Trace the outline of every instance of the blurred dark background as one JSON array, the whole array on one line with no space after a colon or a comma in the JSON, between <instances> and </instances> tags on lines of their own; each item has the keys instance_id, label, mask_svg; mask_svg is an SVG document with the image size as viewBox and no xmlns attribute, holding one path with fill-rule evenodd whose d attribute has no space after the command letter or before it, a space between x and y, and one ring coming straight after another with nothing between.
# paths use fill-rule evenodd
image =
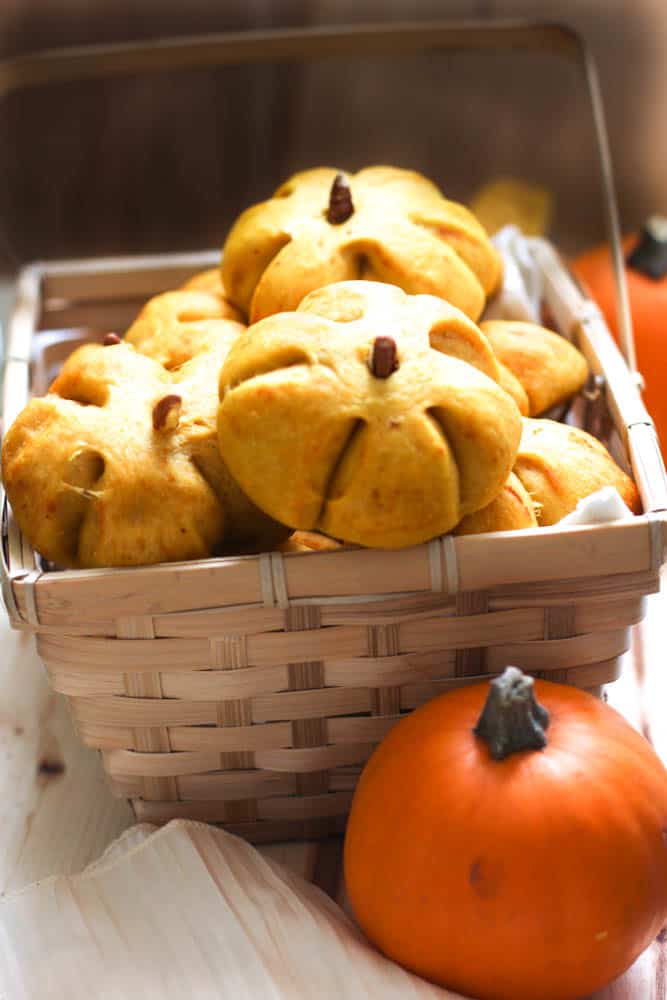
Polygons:
<instances>
[{"instance_id":1,"label":"blurred dark background","mask_svg":"<svg viewBox=\"0 0 667 1000\"><path fill-rule=\"evenodd\" d=\"M0 272L8 274L30 259L117 253L208 248L221 244L227 226L243 206L267 196L289 172L319 163L354 169L376 161L408 166L427 172L451 197L467 200L478 185L500 174L547 186L555 195L554 237L567 252L604 237L598 177L588 109L579 77L561 58L530 53L502 54L372 58L304 64L258 65L53 85L12 95L0 105ZM46 48L293 25L309 26L378 21L516 17L549 18L575 26L590 44L599 67L609 127L623 226L633 228L652 212L667 214L667 5L663 0L564 0L550 11L536 0L493 2L365 0L250 0L246 2L192 0L4 0L0 6L0 55L5 58Z\"/></svg>"}]
</instances>

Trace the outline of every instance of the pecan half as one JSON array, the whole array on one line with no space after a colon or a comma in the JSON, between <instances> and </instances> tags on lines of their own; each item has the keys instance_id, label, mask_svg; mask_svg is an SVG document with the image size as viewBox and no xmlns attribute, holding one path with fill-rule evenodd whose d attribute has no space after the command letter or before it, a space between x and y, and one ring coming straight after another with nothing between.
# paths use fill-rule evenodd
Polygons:
<instances>
[{"instance_id":1,"label":"pecan half","mask_svg":"<svg viewBox=\"0 0 667 1000\"><path fill-rule=\"evenodd\" d=\"M339 172L335 177L331 188L327 213L327 221L332 224L336 225L341 224L348 220L354 212L350 186L345 174Z\"/></svg>"},{"instance_id":2,"label":"pecan half","mask_svg":"<svg viewBox=\"0 0 667 1000\"><path fill-rule=\"evenodd\" d=\"M153 406L152 417L153 428L157 431L171 431L177 428L179 421L182 402L181 396L174 394L169 394L161 399Z\"/></svg>"},{"instance_id":3,"label":"pecan half","mask_svg":"<svg viewBox=\"0 0 667 1000\"><path fill-rule=\"evenodd\" d=\"M112 346L121 343L121 339L116 333L110 332L105 335L102 342L104 346Z\"/></svg>"},{"instance_id":4,"label":"pecan half","mask_svg":"<svg viewBox=\"0 0 667 1000\"><path fill-rule=\"evenodd\" d=\"M372 374L378 378L387 378L399 367L396 342L393 338L386 336L379 336L375 338L372 346L369 361L369 368Z\"/></svg>"}]
</instances>

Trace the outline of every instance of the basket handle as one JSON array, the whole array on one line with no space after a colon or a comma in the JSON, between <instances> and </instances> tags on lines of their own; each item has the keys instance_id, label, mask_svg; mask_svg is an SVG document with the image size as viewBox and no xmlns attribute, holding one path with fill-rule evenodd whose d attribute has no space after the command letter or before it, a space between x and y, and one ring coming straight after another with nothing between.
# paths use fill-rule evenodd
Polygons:
<instances>
[{"instance_id":1,"label":"basket handle","mask_svg":"<svg viewBox=\"0 0 667 1000\"><path fill-rule=\"evenodd\" d=\"M558 52L573 60L582 71L586 86L596 142L608 240L611 247L622 350L631 372L636 372L636 356L624 270L610 152L598 76L592 56L581 36L569 26L520 20L489 22L405 22L334 27L294 28L228 33L106 45L98 45L39 51L0 61L0 99L17 90L60 82L240 64L353 55L414 53L420 51L466 49L487 50L501 48Z\"/></svg>"},{"instance_id":2,"label":"basket handle","mask_svg":"<svg viewBox=\"0 0 667 1000\"><path fill-rule=\"evenodd\" d=\"M602 186L604 197L605 219L612 262L616 299L618 326L621 349L626 363L631 373L637 377L637 361L629 299L621 240L621 233L610 149L597 70L589 49L582 43L583 68L585 73L596 139ZM640 377L636 383L641 386Z\"/></svg>"},{"instance_id":3,"label":"basket handle","mask_svg":"<svg viewBox=\"0 0 667 1000\"><path fill-rule=\"evenodd\" d=\"M31 53L0 61L0 100L19 90L67 81L105 78L238 64L291 60L311 60L327 57L378 54L403 54L439 50L488 50L505 49L557 52L571 59L583 73L593 122L608 238L612 251L623 353L629 370L636 372L636 360L620 239L620 230L609 147L598 77L592 57L580 36L568 26L523 21L457 22L435 22L356 25L332 28L294 28L155 40L106 46L75 47ZM16 309L11 326L3 382L3 423L6 428L16 414L20 400L27 402L29 343L24 334L31 326L27 312L36 301L35 286L41 279L38 265L22 272L19 284L18 323ZM2 547L0 570L6 588L11 559ZM27 322L19 321L22 308ZM664 468L660 483L664 494Z\"/></svg>"},{"instance_id":4,"label":"basket handle","mask_svg":"<svg viewBox=\"0 0 667 1000\"><path fill-rule=\"evenodd\" d=\"M613 415L616 427L623 430L624 442L646 513L667 516L667 478L654 425L642 400L637 383L611 335L601 311L590 299L571 273L563 266L559 256L551 244L542 239L532 239L531 246L534 258L541 271L544 297L555 318L558 328L574 335L594 374L604 374L606 402Z\"/></svg>"}]
</instances>

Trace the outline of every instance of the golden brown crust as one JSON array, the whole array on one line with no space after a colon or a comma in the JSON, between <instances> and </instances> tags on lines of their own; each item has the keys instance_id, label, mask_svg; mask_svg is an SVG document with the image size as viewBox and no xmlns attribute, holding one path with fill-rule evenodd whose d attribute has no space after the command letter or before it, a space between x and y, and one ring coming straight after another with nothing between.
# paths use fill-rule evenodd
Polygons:
<instances>
[{"instance_id":1,"label":"golden brown crust","mask_svg":"<svg viewBox=\"0 0 667 1000\"><path fill-rule=\"evenodd\" d=\"M502 387L514 400L522 416L528 416L530 411L530 406L527 394L521 383L512 372L512 371L499 361L498 365L499 369L499 377L498 382Z\"/></svg>"},{"instance_id":2,"label":"golden brown crust","mask_svg":"<svg viewBox=\"0 0 667 1000\"><path fill-rule=\"evenodd\" d=\"M492 502L482 509L467 516L456 527L453 534L458 535L478 534L489 532L518 530L539 527L534 505L529 495L516 475L511 473L502 489Z\"/></svg>"},{"instance_id":3,"label":"golden brown crust","mask_svg":"<svg viewBox=\"0 0 667 1000\"><path fill-rule=\"evenodd\" d=\"M562 336L536 324L513 321L500 321L494 320L481 323L480 328L488 338L500 363L513 374L525 392L528 402L527 416L537 416L568 399L582 388L588 376L588 366L582 354Z\"/></svg>"},{"instance_id":4,"label":"golden brown crust","mask_svg":"<svg viewBox=\"0 0 667 1000\"><path fill-rule=\"evenodd\" d=\"M188 429L193 417L189 386L183 384L184 412L179 426L167 434L157 434L152 427L152 409L173 387L165 369L123 344L110 347L88 345L73 352L46 397L33 400L10 428L3 446L3 477L15 517L29 542L49 560L66 567L129 565L206 556L223 532L224 514L213 491L190 459Z\"/></svg>"},{"instance_id":5,"label":"golden brown crust","mask_svg":"<svg viewBox=\"0 0 667 1000\"><path fill-rule=\"evenodd\" d=\"M198 273L194 275L181 286L182 290L192 290L204 292L215 295L224 300L229 311L228 318L235 319L239 318L231 303L227 302L225 294L219 266Z\"/></svg>"},{"instance_id":6,"label":"golden brown crust","mask_svg":"<svg viewBox=\"0 0 667 1000\"><path fill-rule=\"evenodd\" d=\"M190 289L171 291L155 296L147 302L125 335L125 341L133 346L141 353L151 357L171 371L205 351L214 349L221 343L228 349L244 328L238 321L238 312L221 297L206 291Z\"/></svg>"},{"instance_id":7,"label":"golden brown crust","mask_svg":"<svg viewBox=\"0 0 667 1000\"><path fill-rule=\"evenodd\" d=\"M222 278L229 297L252 322L279 312L295 310L307 293L331 283L362 278L395 284L410 294L425 293L443 297L475 320L481 314L486 298L496 290L502 279L502 260L481 225L464 206L445 199L434 184L412 171L378 165L348 176L354 212L340 225L326 220L330 194L337 171L332 168L317 168L294 175L279 188L271 199L248 209L236 220L223 249Z\"/></svg>"},{"instance_id":8,"label":"golden brown crust","mask_svg":"<svg viewBox=\"0 0 667 1000\"><path fill-rule=\"evenodd\" d=\"M255 325L234 344L221 373L219 423L221 449L240 485L256 503L283 523L368 546L397 547L416 543L452 529L465 515L488 504L499 491L512 466L520 433L520 415L512 399L496 383L499 368L487 341L472 322L446 302L429 296L408 297L396 287L368 282L350 282L322 288L305 298L297 312L271 317ZM367 363L377 335L394 338L400 367L387 378L374 378Z\"/></svg>"},{"instance_id":9,"label":"golden brown crust","mask_svg":"<svg viewBox=\"0 0 667 1000\"><path fill-rule=\"evenodd\" d=\"M635 484L617 464L601 442L583 430L550 420L524 419L522 436L514 471L537 506L539 523L544 526L554 524L573 511L579 501L604 486L615 486L623 500L633 513L641 513L641 501Z\"/></svg>"},{"instance_id":10,"label":"golden brown crust","mask_svg":"<svg viewBox=\"0 0 667 1000\"><path fill-rule=\"evenodd\" d=\"M218 450L216 423L218 373L229 348L244 327L232 321L217 318L180 322L177 315L183 304L201 306L203 297L215 318L221 309L203 292L175 292L149 301L134 329L138 348L123 342L108 346L88 345L71 354L46 398L33 400L19 416L5 438L2 454L3 478L18 523L29 542L51 562L68 567L133 565L205 557L218 548L269 549L289 532L252 505L231 476ZM171 371L145 353L170 362Z\"/></svg>"}]
</instances>

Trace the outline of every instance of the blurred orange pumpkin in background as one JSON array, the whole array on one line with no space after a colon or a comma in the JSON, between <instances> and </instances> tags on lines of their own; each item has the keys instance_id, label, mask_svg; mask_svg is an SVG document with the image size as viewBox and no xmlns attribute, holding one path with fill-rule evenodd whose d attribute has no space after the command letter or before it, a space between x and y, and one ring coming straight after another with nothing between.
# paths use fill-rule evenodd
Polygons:
<instances>
[{"instance_id":1,"label":"blurred orange pumpkin in background","mask_svg":"<svg viewBox=\"0 0 667 1000\"><path fill-rule=\"evenodd\" d=\"M634 331L638 367L645 381L644 401L656 426L663 452L663 458L667 457L667 218L656 216L649 219L640 233L627 236L623 241L623 249L626 256L625 271ZM608 244L602 244L580 255L572 263L573 269L601 310L615 338L619 341L616 298L611 253Z\"/></svg>"}]
</instances>

